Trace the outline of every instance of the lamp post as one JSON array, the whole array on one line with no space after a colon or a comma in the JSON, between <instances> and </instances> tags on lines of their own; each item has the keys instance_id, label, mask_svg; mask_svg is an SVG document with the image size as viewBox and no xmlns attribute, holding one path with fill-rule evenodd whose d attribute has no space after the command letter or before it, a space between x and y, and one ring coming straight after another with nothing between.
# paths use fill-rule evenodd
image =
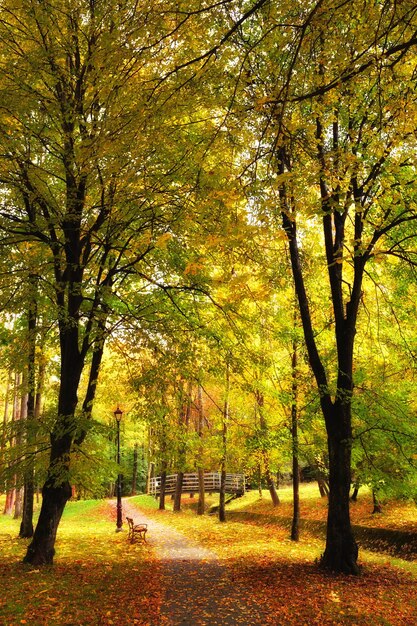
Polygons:
<instances>
[{"instance_id":1,"label":"lamp post","mask_svg":"<svg viewBox=\"0 0 417 626\"><path fill-rule=\"evenodd\" d=\"M119 472L117 479L117 513L116 532L121 532L123 523L122 520L122 476ZM120 467L120 424L122 417L123 413L121 409L117 406L116 410L114 411L114 415L116 420L117 426L117 462Z\"/></svg>"}]
</instances>

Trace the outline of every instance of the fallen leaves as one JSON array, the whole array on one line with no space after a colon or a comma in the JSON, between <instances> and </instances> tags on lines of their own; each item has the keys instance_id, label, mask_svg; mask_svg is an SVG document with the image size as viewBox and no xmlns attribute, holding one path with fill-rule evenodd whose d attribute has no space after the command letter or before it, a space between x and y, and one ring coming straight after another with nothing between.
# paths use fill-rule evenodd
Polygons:
<instances>
[{"instance_id":1,"label":"fallen leaves","mask_svg":"<svg viewBox=\"0 0 417 626\"><path fill-rule=\"evenodd\" d=\"M109 625L126 626L135 625L142 626L157 623L160 606L159 568L150 549L134 549L126 542L126 533L116 534L113 529L112 509L107 503L95 502L88 509L85 516L81 513L81 519L70 510L79 503L70 504L68 517L60 525L55 564L52 568L31 569L20 562L24 548L21 540L15 539L15 549L14 554L0 557L0 584L3 600L0 604L0 625L15 626L26 623L32 626L86 626Z\"/></svg>"}]
</instances>

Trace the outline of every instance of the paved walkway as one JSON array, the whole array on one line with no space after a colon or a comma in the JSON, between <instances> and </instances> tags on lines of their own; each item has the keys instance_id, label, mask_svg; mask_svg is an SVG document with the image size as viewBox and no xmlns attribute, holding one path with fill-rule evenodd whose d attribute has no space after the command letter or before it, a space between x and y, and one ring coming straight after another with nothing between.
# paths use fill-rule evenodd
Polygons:
<instances>
[{"instance_id":1,"label":"paved walkway","mask_svg":"<svg viewBox=\"0 0 417 626\"><path fill-rule=\"evenodd\" d=\"M123 504L123 516L129 515L138 521L148 523L147 542L154 548L161 561L163 578L162 583L165 594L162 604L161 620L149 626L178 626L224 626L241 625L254 626L273 623L261 606L250 600L249 588L242 583L234 582L232 574L214 553L200 546L192 539L166 525L149 518L138 508L124 499Z\"/></svg>"}]
</instances>

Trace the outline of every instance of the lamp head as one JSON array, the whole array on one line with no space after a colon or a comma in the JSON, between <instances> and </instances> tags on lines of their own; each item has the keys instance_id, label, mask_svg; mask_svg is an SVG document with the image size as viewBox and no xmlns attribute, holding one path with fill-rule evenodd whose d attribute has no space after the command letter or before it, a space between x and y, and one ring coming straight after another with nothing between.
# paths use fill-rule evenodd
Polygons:
<instances>
[{"instance_id":1,"label":"lamp head","mask_svg":"<svg viewBox=\"0 0 417 626\"><path fill-rule=\"evenodd\" d=\"M114 410L114 415L117 422L120 422L122 418L123 412L119 407L118 405L115 411Z\"/></svg>"}]
</instances>

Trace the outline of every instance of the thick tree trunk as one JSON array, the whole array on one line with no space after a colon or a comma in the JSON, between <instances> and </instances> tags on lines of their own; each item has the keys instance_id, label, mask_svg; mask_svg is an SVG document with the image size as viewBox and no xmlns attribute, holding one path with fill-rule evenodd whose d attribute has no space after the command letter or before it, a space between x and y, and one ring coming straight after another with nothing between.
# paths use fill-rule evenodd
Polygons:
<instances>
[{"instance_id":1,"label":"thick tree trunk","mask_svg":"<svg viewBox=\"0 0 417 626\"><path fill-rule=\"evenodd\" d=\"M321 566L327 570L349 574L359 574L359 569L357 563L358 547L353 535L350 521L349 502L349 497L351 478L351 443L350 420L350 404L339 401L334 404L334 413L332 417L327 416L326 422L328 433L329 471L329 499L327 525L326 548L321 560Z\"/></svg>"},{"instance_id":2,"label":"thick tree trunk","mask_svg":"<svg viewBox=\"0 0 417 626\"><path fill-rule=\"evenodd\" d=\"M175 491L174 500L173 510L177 512L181 511L181 504L182 488L183 484L184 472L180 470L177 475L176 487Z\"/></svg>"},{"instance_id":3,"label":"thick tree trunk","mask_svg":"<svg viewBox=\"0 0 417 626\"><path fill-rule=\"evenodd\" d=\"M55 428L51 435L51 450L47 478L42 490L42 504L39 517L32 541L28 548L24 561L33 565L53 564L54 547L58 526L66 503L72 494L71 486L66 478L70 469L71 448L77 431L74 416L78 401L77 393L81 374L84 363L78 349L78 330L70 327L66 332L61 334L61 382L58 405L58 417Z\"/></svg>"},{"instance_id":4,"label":"thick tree trunk","mask_svg":"<svg viewBox=\"0 0 417 626\"><path fill-rule=\"evenodd\" d=\"M55 551L55 545L56 535L59 523L66 504L71 495L71 488L70 483L66 482L57 487L45 485L42 491L42 505L40 514L32 542L29 546L25 557L23 561L32 565L48 565L53 563L53 558Z\"/></svg>"}]
</instances>

